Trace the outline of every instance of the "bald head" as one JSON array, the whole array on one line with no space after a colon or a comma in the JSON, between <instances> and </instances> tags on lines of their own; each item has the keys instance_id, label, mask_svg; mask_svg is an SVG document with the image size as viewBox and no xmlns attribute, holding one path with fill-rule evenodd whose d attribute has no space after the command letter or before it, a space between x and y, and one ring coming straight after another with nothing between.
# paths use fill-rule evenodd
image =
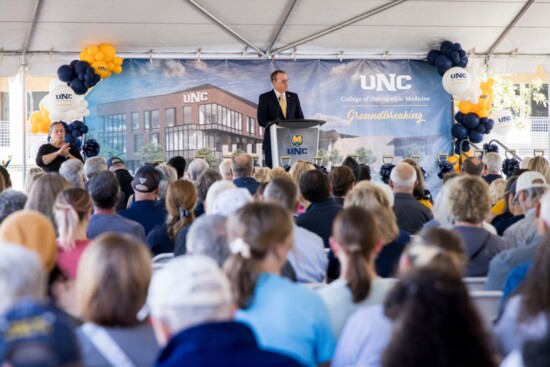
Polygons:
<instances>
[{"instance_id":1,"label":"bald head","mask_svg":"<svg viewBox=\"0 0 550 367\"><path fill-rule=\"evenodd\" d=\"M233 178L251 177L253 173L253 161L251 156L247 154L243 153L244 154L239 154L234 156L232 160L232 168Z\"/></svg>"},{"instance_id":2,"label":"bald head","mask_svg":"<svg viewBox=\"0 0 550 367\"><path fill-rule=\"evenodd\" d=\"M416 171L412 166L406 163L402 162L394 167L391 172L390 177L390 185L394 192L407 193L412 194L417 181Z\"/></svg>"}]
</instances>

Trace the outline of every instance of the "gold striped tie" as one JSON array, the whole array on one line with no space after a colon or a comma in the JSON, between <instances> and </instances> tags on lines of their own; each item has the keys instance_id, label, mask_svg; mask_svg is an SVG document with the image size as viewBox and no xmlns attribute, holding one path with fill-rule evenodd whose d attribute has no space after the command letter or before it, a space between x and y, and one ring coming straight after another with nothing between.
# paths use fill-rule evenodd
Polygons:
<instances>
[{"instance_id":1,"label":"gold striped tie","mask_svg":"<svg viewBox=\"0 0 550 367\"><path fill-rule=\"evenodd\" d=\"M279 97L279 101L282 112L285 119L286 119L287 108L286 101L286 100L282 94Z\"/></svg>"}]
</instances>

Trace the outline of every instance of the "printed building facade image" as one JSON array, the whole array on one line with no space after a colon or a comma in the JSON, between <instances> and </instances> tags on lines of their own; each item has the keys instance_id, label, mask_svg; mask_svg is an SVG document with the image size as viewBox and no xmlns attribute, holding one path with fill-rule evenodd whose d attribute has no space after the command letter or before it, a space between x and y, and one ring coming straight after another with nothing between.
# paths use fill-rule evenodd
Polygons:
<instances>
[{"instance_id":1,"label":"printed building facade image","mask_svg":"<svg viewBox=\"0 0 550 367\"><path fill-rule=\"evenodd\" d=\"M216 159L220 161L224 154L239 149L255 154L261 155L261 143L263 139L263 128L259 127L256 119L257 104L210 84L206 84L170 94L99 104L97 108L97 115L102 119L98 131L98 138L102 144L124 156L129 167L134 168L140 159L136 154L142 146L149 144L158 144L164 147L167 159L177 155L183 156L189 161L198 148L208 148L212 150Z\"/></svg>"}]
</instances>

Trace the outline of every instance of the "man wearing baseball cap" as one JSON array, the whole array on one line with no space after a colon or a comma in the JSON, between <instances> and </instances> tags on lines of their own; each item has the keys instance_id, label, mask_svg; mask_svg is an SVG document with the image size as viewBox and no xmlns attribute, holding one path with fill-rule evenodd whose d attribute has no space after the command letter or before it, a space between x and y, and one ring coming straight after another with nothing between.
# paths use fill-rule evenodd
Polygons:
<instances>
[{"instance_id":1,"label":"man wearing baseball cap","mask_svg":"<svg viewBox=\"0 0 550 367\"><path fill-rule=\"evenodd\" d=\"M149 289L148 302L150 306L153 326L159 343L165 346L159 355L155 366L160 367L184 366L191 367L207 366L248 367L257 366L270 367L301 366L298 362L284 355L260 349L250 328L244 324L232 321L235 307L232 301L229 280L213 259L199 255L188 255L175 258L155 274Z\"/></svg>"},{"instance_id":2,"label":"man wearing baseball cap","mask_svg":"<svg viewBox=\"0 0 550 367\"><path fill-rule=\"evenodd\" d=\"M111 157L106 161L107 169L115 173L116 177L119 182L121 189L122 195L121 199L117 205L116 209L121 210L126 209L126 205L129 199L134 193L133 189L131 184L133 180L132 176L127 169L122 159L118 157Z\"/></svg>"},{"instance_id":3,"label":"man wearing baseball cap","mask_svg":"<svg viewBox=\"0 0 550 367\"><path fill-rule=\"evenodd\" d=\"M120 215L126 218L140 223L144 228L146 235L157 225L161 225L165 220L167 214L165 209L155 203L159 194L159 184L162 178L162 172L151 166L147 165L140 168L136 173L132 182L132 186L134 190L134 201L128 209L119 212Z\"/></svg>"},{"instance_id":4,"label":"man wearing baseball cap","mask_svg":"<svg viewBox=\"0 0 550 367\"><path fill-rule=\"evenodd\" d=\"M536 207L540 199L548 189L545 177L541 173L533 171L528 171L521 174L516 181L516 193L514 201L518 203L524 214L525 218L517 222L504 231L503 237L508 242L509 248L517 248L522 247L532 242L537 233L536 214Z\"/></svg>"}]
</instances>

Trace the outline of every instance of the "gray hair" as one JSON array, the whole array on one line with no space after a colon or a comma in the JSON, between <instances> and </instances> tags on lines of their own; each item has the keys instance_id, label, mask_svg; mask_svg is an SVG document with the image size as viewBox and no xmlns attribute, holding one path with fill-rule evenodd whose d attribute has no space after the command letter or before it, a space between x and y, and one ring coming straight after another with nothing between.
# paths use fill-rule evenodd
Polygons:
<instances>
[{"instance_id":1,"label":"gray hair","mask_svg":"<svg viewBox=\"0 0 550 367\"><path fill-rule=\"evenodd\" d=\"M236 178L247 177L251 177L253 173L254 169L253 164L253 160L251 156L245 153L241 153L233 156L232 161L232 167L233 177Z\"/></svg>"},{"instance_id":2,"label":"gray hair","mask_svg":"<svg viewBox=\"0 0 550 367\"><path fill-rule=\"evenodd\" d=\"M84 164L84 168L85 174L89 181L96 174L102 171L106 171L107 169L106 162L104 158L102 157L91 157L86 160Z\"/></svg>"},{"instance_id":3,"label":"gray hair","mask_svg":"<svg viewBox=\"0 0 550 367\"><path fill-rule=\"evenodd\" d=\"M231 168L231 160L227 159L224 159L219 165L219 170L221 174L225 180L230 180L232 179Z\"/></svg>"},{"instance_id":4,"label":"gray hair","mask_svg":"<svg viewBox=\"0 0 550 367\"><path fill-rule=\"evenodd\" d=\"M167 163L162 163L155 168L162 173L162 177L159 184L159 199L165 199L167 189L170 184L178 179L177 172L175 168L166 164Z\"/></svg>"},{"instance_id":5,"label":"gray hair","mask_svg":"<svg viewBox=\"0 0 550 367\"><path fill-rule=\"evenodd\" d=\"M0 223L8 216L14 212L18 211L23 209L27 200L27 195L19 191L8 189L0 193Z\"/></svg>"},{"instance_id":6,"label":"gray hair","mask_svg":"<svg viewBox=\"0 0 550 367\"><path fill-rule=\"evenodd\" d=\"M197 192L198 201L203 202L206 198L207 193L210 187L214 182L221 181L223 178L219 172L211 168L209 168L199 175L195 184Z\"/></svg>"},{"instance_id":7,"label":"gray hair","mask_svg":"<svg viewBox=\"0 0 550 367\"><path fill-rule=\"evenodd\" d=\"M408 189L413 190L417 179L415 169L410 165L406 163L402 162L396 165L392 170L390 176L390 180L392 181L394 189L402 189L400 190Z\"/></svg>"},{"instance_id":8,"label":"gray hair","mask_svg":"<svg viewBox=\"0 0 550 367\"><path fill-rule=\"evenodd\" d=\"M486 154L485 154L483 158L483 164L486 166L488 171L493 172L500 172L501 166L502 164L502 160L499 154L495 152L490 152Z\"/></svg>"},{"instance_id":9,"label":"gray hair","mask_svg":"<svg viewBox=\"0 0 550 367\"><path fill-rule=\"evenodd\" d=\"M70 159L63 162L59 169L59 173L73 186L80 188L84 188L84 180L85 176L84 171L84 165L80 160L76 159Z\"/></svg>"},{"instance_id":10,"label":"gray hair","mask_svg":"<svg viewBox=\"0 0 550 367\"><path fill-rule=\"evenodd\" d=\"M548 190L546 187L534 187L529 189L523 190L517 193L518 196L522 191L525 195L525 199L519 202L522 209L527 210L535 207L539 201Z\"/></svg>"},{"instance_id":11,"label":"gray hair","mask_svg":"<svg viewBox=\"0 0 550 367\"><path fill-rule=\"evenodd\" d=\"M33 298L44 299L46 291L46 285L47 281L45 268L37 253L20 245L2 242L0 245L0 295L0 314L3 314L22 298L31 297Z\"/></svg>"},{"instance_id":12,"label":"gray hair","mask_svg":"<svg viewBox=\"0 0 550 367\"><path fill-rule=\"evenodd\" d=\"M205 160L201 158L196 158L190 163L188 167L188 171L190 178L192 181L196 181L199 175L206 170L209 166L206 160Z\"/></svg>"},{"instance_id":13,"label":"gray hair","mask_svg":"<svg viewBox=\"0 0 550 367\"><path fill-rule=\"evenodd\" d=\"M226 259L231 255L228 243L227 229L226 226L227 218L221 215L203 215L194 221L191 226L187 235L187 248L190 253L207 256L215 260L221 268Z\"/></svg>"}]
</instances>

